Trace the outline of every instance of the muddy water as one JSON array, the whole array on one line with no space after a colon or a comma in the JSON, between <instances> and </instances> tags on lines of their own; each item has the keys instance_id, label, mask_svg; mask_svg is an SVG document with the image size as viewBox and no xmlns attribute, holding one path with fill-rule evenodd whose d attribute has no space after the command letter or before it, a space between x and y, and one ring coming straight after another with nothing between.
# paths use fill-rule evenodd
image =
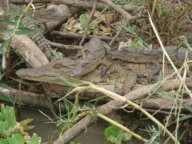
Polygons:
<instances>
[{"instance_id":1,"label":"muddy water","mask_svg":"<svg viewBox=\"0 0 192 144\"><path fill-rule=\"evenodd\" d=\"M52 140L53 142L55 138L56 139L59 133L59 127L52 123L50 123L50 121L47 117L43 115L37 110L26 109L22 109L20 113L20 117L21 121L22 119L31 118L35 120L30 124L35 125L35 128L34 128L28 132L32 133L36 133L40 136L42 137L42 141L45 142L49 142L49 144L52 144ZM104 131L105 125L103 124L96 124L89 128L78 137L78 141L82 144L105 144ZM50 113L46 112L47 115L50 115Z\"/></svg>"},{"instance_id":2,"label":"muddy water","mask_svg":"<svg viewBox=\"0 0 192 144\"><path fill-rule=\"evenodd\" d=\"M57 124L50 123L50 120L45 116L38 111L39 110L25 109L23 108L20 113L20 120L26 119L27 118L31 118L35 120L32 123L32 125L36 125L34 126L36 127L29 131L31 133L36 133L40 136L42 137L42 141L45 142L49 142L49 144L52 144L54 140L58 137L60 128L55 125ZM77 142L80 142L80 144L106 144L104 136L104 130L107 125L106 123L102 121L98 121L96 124L90 127L77 138ZM133 131L139 134L144 136L146 138L148 137L145 132L138 131L138 128L134 128L134 127L138 127L144 129L146 126L151 125L148 120L136 119L132 115L128 117L130 118L126 118L126 120L123 120L129 128L134 129ZM132 140L127 143L129 144L142 144L142 142L135 139L132 139ZM45 112L46 114L50 116L50 114L49 112ZM172 142L169 142L167 143L172 144Z\"/></svg>"},{"instance_id":3,"label":"muddy water","mask_svg":"<svg viewBox=\"0 0 192 144\"><path fill-rule=\"evenodd\" d=\"M41 137L43 142L49 142L49 144L52 144L54 140L58 137L60 128L56 126L56 124L51 123L49 119L38 111L39 110L26 109L22 108L20 112L20 120L27 119L25 118L30 118L34 119L32 123L30 124L35 125L35 126L36 127L29 131L30 134L35 133L36 133ZM103 121L100 120L92 126L90 127L86 130L78 137L76 141L79 142L81 143L79 144L106 144L106 142L104 136L104 129L109 125ZM133 139L127 143L131 144L142 144L142 142L135 139ZM133 122L134 124L136 120L129 119L129 121L130 121L128 125L134 125ZM47 115L51 116L51 113L49 112L45 112ZM125 144L127 144L126 142Z\"/></svg>"}]
</instances>

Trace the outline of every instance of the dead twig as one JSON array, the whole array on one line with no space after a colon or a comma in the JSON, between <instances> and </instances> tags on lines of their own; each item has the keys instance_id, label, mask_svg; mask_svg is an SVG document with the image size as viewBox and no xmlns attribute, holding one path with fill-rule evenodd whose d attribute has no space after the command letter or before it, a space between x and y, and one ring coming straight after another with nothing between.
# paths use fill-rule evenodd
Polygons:
<instances>
[{"instance_id":1,"label":"dead twig","mask_svg":"<svg viewBox=\"0 0 192 144\"><path fill-rule=\"evenodd\" d=\"M150 23L157 38L163 52L163 53L166 57L170 63L170 64L176 73L184 87L190 96L191 98L192 96L191 91L189 90L185 83L185 81L181 76L175 65L168 54L162 42L158 32L154 25L152 20L150 14L148 13Z\"/></svg>"},{"instance_id":2,"label":"dead twig","mask_svg":"<svg viewBox=\"0 0 192 144\"><path fill-rule=\"evenodd\" d=\"M12 39L10 44L11 44L12 47L21 54L30 65L30 66L34 67L38 67L49 63L49 62L45 55L33 41L28 37L24 35L14 35ZM6 37L8 37L8 34L5 34L4 37L0 37L4 40L6 40Z\"/></svg>"},{"instance_id":3,"label":"dead twig","mask_svg":"<svg viewBox=\"0 0 192 144\"><path fill-rule=\"evenodd\" d=\"M56 31L52 31L50 34L53 36L61 36L65 38L82 38L82 35L80 34L75 33L71 32L68 32L64 31L66 32ZM112 37L104 36L88 35L86 38L86 39L90 39L94 37L98 38L105 41L109 41L112 40ZM116 41L118 40L117 38Z\"/></svg>"},{"instance_id":4,"label":"dead twig","mask_svg":"<svg viewBox=\"0 0 192 144\"><path fill-rule=\"evenodd\" d=\"M154 109L158 110L156 109L162 109L167 111L171 111L169 110L173 109L173 107L175 102L175 98L173 97L167 96L163 96L161 97L160 97L148 99L145 101L144 102L142 105L142 107L147 108ZM192 104L192 100L191 98L183 99L181 98L183 104ZM181 109L184 110L184 108L182 104L181 107L182 105ZM174 109L179 109L177 108L179 107L175 108Z\"/></svg>"},{"instance_id":5,"label":"dead twig","mask_svg":"<svg viewBox=\"0 0 192 144\"><path fill-rule=\"evenodd\" d=\"M41 94L38 94L24 91L18 90L11 88L4 88L0 87L0 93L1 97L3 97L10 100L10 102L14 103L15 102L22 105L22 104L30 106L46 108L49 108L49 104L47 100L46 99L45 95Z\"/></svg>"},{"instance_id":6,"label":"dead twig","mask_svg":"<svg viewBox=\"0 0 192 144\"><path fill-rule=\"evenodd\" d=\"M83 46L71 45L67 45L53 42L49 41L48 42L51 46L63 49L71 50L75 49L76 50L82 50L83 48Z\"/></svg>"},{"instance_id":7,"label":"dead twig","mask_svg":"<svg viewBox=\"0 0 192 144\"><path fill-rule=\"evenodd\" d=\"M121 27L113 38L110 42L109 45L109 47L112 46L112 45L116 40L118 37L123 31L126 26L127 28L128 22L124 22L126 23Z\"/></svg>"},{"instance_id":8,"label":"dead twig","mask_svg":"<svg viewBox=\"0 0 192 144\"><path fill-rule=\"evenodd\" d=\"M126 11L119 6L114 4L111 0L99 0L102 1L104 3L105 3L119 13L125 18L125 22L124 26L122 26L120 30L117 32L115 36L110 43L109 46L111 46L115 40L116 38L117 40L117 38L122 32L124 28L125 27L129 24L130 20L137 18L136 17L131 15Z\"/></svg>"},{"instance_id":9,"label":"dead twig","mask_svg":"<svg viewBox=\"0 0 192 144\"><path fill-rule=\"evenodd\" d=\"M132 19L134 19L134 16L132 16L127 12L123 9L122 10L121 6L115 4L110 0L99 0L102 2L106 4L122 15L126 20L128 22Z\"/></svg>"},{"instance_id":10,"label":"dead twig","mask_svg":"<svg viewBox=\"0 0 192 144\"><path fill-rule=\"evenodd\" d=\"M50 3L61 4L65 4L70 6L88 9L92 9L93 5L94 2L90 0L89 1L81 0L33 0L34 5L36 3ZM136 6L131 4L128 4L120 6L123 7L121 8L127 11L132 11L136 9L140 9L144 7L140 6ZM11 3L16 4L26 4L29 3L25 0L10 0ZM106 5L102 4L104 3L98 2L97 5L97 10L100 10L106 8Z\"/></svg>"}]
</instances>

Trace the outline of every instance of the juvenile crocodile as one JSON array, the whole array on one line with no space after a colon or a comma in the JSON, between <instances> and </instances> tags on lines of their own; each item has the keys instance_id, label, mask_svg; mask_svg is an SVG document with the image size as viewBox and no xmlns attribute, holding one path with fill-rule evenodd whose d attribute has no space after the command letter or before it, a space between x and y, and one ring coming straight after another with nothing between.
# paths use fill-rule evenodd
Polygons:
<instances>
[{"instance_id":1,"label":"juvenile crocodile","mask_svg":"<svg viewBox=\"0 0 192 144\"><path fill-rule=\"evenodd\" d=\"M63 85L63 81L61 77L67 78L72 80L72 76L74 78L79 78L95 70L97 66L101 64L105 54L104 42L97 38L92 38L89 42L85 44L85 56L81 59L73 60L69 58L65 58L65 57L55 60L54 60L48 64L41 67L35 68L22 69L17 71L17 75L25 79L47 82L54 81L50 83L60 84Z\"/></svg>"},{"instance_id":2,"label":"juvenile crocodile","mask_svg":"<svg viewBox=\"0 0 192 144\"><path fill-rule=\"evenodd\" d=\"M125 61L130 63L134 63L147 64L150 68L151 69L148 73L148 80L150 81L154 80L154 76L158 74L160 74L159 73L161 69L161 65L159 65L163 63L163 53L161 49L145 50L133 49L129 48L125 48L121 50L110 51L108 54L111 58L112 59L116 59ZM179 48L175 46L167 46L166 49L167 52L174 64L179 67L180 66L182 65L186 57L186 53L188 58L188 59L192 59L192 52L185 48ZM166 59L165 61L165 65L168 69L165 69L166 72L169 68L170 70L169 63ZM189 64L190 69L191 68L191 64Z\"/></svg>"},{"instance_id":3,"label":"juvenile crocodile","mask_svg":"<svg viewBox=\"0 0 192 144\"><path fill-rule=\"evenodd\" d=\"M124 62L122 65L122 61L114 60L111 61L111 66L106 71L106 66L104 65L100 65L94 70L86 74L81 76L75 75L77 76L72 76L73 71L76 64L72 59L72 61L68 59L63 58L61 62L61 59L54 61L51 62L47 65L37 68L29 69L22 69L17 71L16 74L20 77L24 79L35 81L46 82L52 84L62 85L67 86L65 85L70 85L70 82L75 84L74 85L74 86L78 86L84 84L80 81L86 81L97 84L103 84L114 85L114 89L117 86L121 85L122 87L120 93L126 93L130 91L130 89L134 88L134 85L138 79L138 76L145 77L147 78L150 72L151 72L151 68L146 65L147 64L132 63ZM166 75L170 74L174 71L168 67L165 68L166 72Z\"/></svg>"},{"instance_id":4,"label":"juvenile crocodile","mask_svg":"<svg viewBox=\"0 0 192 144\"><path fill-rule=\"evenodd\" d=\"M55 56L54 55L52 51L53 51L51 47L47 41L46 39L41 32L35 32L37 33L32 33L28 35L39 47L45 54L48 58L50 60L54 59ZM1 2L0 9L2 9L7 12L11 13L9 14L14 14L19 8L18 6L8 3L8 4L7 6L7 2L8 1L4 0L2 1ZM28 28L35 29L37 29L36 25L34 24L28 16L25 16L22 21L24 26Z\"/></svg>"},{"instance_id":5,"label":"juvenile crocodile","mask_svg":"<svg viewBox=\"0 0 192 144\"><path fill-rule=\"evenodd\" d=\"M53 62L45 66L40 68L30 69L26 69L17 71L17 75L22 78L30 80L47 82L62 85L66 85L61 77L63 76L66 78L71 78L71 77L90 82L95 83L121 84L123 84L122 91L124 93L128 92L129 90L133 85L136 81L138 76L143 76L148 77L152 75L153 78L157 73L157 69L160 70L153 64L154 60L155 60L161 63L162 61L162 54L161 50L157 49L155 49L149 52L150 51L143 51L132 49L127 49L125 53L125 51L113 51L109 52L109 53L113 59L120 59L125 61L125 62L114 60L111 61L111 65L106 71L105 66L97 64L99 65L98 66L95 70L83 75L81 75L78 77L74 77L70 75L74 69L72 68L73 70L68 73L70 74L65 73L66 69L65 67L61 67L61 65L59 69L56 69L54 64L53 63ZM175 47L170 47L172 48L167 49L168 52L173 61L177 65L181 65L185 57L185 54L187 51L190 59L192 58L192 54L186 49L182 48L177 51L174 55ZM165 75L172 74L173 70L169 65L165 65ZM64 61L60 59L61 60L57 62L60 63L64 62ZM50 77L50 73L52 73L51 75ZM65 76L67 75L68 77Z\"/></svg>"},{"instance_id":6,"label":"juvenile crocodile","mask_svg":"<svg viewBox=\"0 0 192 144\"><path fill-rule=\"evenodd\" d=\"M163 53L161 49L146 50L142 50L129 48L123 48L122 50L118 50L110 51L108 53L112 59L117 59L133 63L151 63L155 62L162 63L163 55ZM187 52L188 59L192 59L192 52L185 48L178 48L175 46L169 46L165 47L168 54L169 55L176 66L181 66L183 63ZM167 64L167 61L166 62Z\"/></svg>"}]
</instances>

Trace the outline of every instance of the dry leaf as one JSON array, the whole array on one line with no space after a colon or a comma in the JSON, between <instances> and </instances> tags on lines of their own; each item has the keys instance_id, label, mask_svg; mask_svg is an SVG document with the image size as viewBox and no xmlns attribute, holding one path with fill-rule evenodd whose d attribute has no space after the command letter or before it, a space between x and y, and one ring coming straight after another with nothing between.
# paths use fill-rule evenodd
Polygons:
<instances>
[{"instance_id":1,"label":"dry leaf","mask_svg":"<svg viewBox=\"0 0 192 144\"><path fill-rule=\"evenodd\" d=\"M105 16L105 15L98 11L95 11L94 15L101 23L102 21L105 22L106 21Z\"/></svg>"},{"instance_id":2,"label":"dry leaf","mask_svg":"<svg viewBox=\"0 0 192 144\"><path fill-rule=\"evenodd\" d=\"M100 23L99 28L102 32L103 33L110 33L111 32L111 28L105 26L101 24Z\"/></svg>"},{"instance_id":3,"label":"dry leaf","mask_svg":"<svg viewBox=\"0 0 192 144\"><path fill-rule=\"evenodd\" d=\"M129 47L132 43L132 40L130 39L126 42L121 41L123 42L119 42L118 50L120 50L125 47Z\"/></svg>"},{"instance_id":4,"label":"dry leaf","mask_svg":"<svg viewBox=\"0 0 192 144\"><path fill-rule=\"evenodd\" d=\"M114 21L114 14L105 14L105 22L110 23Z\"/></svg>"}]
</instances>

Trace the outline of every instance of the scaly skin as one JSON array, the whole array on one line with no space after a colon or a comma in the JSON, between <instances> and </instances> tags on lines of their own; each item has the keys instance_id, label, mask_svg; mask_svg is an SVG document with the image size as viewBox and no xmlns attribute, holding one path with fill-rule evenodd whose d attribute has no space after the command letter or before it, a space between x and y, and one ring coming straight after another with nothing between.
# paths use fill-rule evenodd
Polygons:
<instances>
[{"instance_id":1,"label":"scaly skin","mask_svg":"<svg viewBox=\"0 0 192 144\"><path fill-rule=\"evenodd\" d=\"M120 92L125 94L125 93L129 92L132 87L133 89L133 87L137 80L137 77L140 76L148 77L150 74L151 70L152 69L146 65L148 64L128 63L124 63L122 67L122 62L116 61L115 60L111 61L111 65L107 70L105 66L101 65L99 66L93 71L81 76L71 76L72 72L73 74L74 65L76 65L76 61L67 61L67 59L63 59L61 63L61 59L59 60L54 62L54 61L50 63L49 64L39 68L27 69L22 69L17 71L17 75L22 78L25 79L35 81L46 82L54 84L64 85L66 86L67 85L64 80L65 79L69 81L74 82L76 86L78 85L82 85L83 83L79 81L86 81L97 84L115 84L113 85L119 84L123 85L122 88L122 92ZM165 68L166 72L165 75L171 74L174 71L168 67ZM61 64L62 66L64 68L61 68Z\"/></svg>"},{"instance_id":2,"label":"scaly skin","mask_svg":"<svg viewBox=\"0 0 192 144\"><path fill-rule=\"evenodd\" d=\"M124 84L122 88L124 92L130 88L136 81L136 77L139 76L154 77L158 68L152 64L154 59L161 63L160 58L162 58L162 54L160 49L149 51L140 51L133 49L128 50L124 51L109 52L114 59L118 59L125 60L126 63L117 62L113 60L111 65L109 69L107 69L98 63L95 64L94 68L91 67L93 63L91 62L89 63L89 67L86 68L83 74L82 73L75 75L74 74L75 67L78 62L72 60L68 61L64 59L60 59L40 68L30 69L26 69L17 71L17 75L22 78L30 80L47 82L62 85L66 85L61 78L63 76L66 78L76 78L81 80L88 81L94 83L107 83L111 84L120 83ZM177 65L181 64L185 56L186 49L181 49L174 55L170 55L173 54L174 48L169 48L168 52L173 60ZM165 65L165 76L173 72L173 70L167 65ZM189 51L189 59L192 55ZM90 57L88 54L86 59Z\"/></svg>"},{"instance_id":3,"label":"scaly skin","mask_svg":"<svg viewBox=\"0 0 192 144\"><path fill-rule=\"evenodd\" d=\"M48 58L50 60L54 59L55 57L53 53L52 54L52 49L50 45L49 44L46 39L41 32L35 32L37 33L32 33L28 35L37 45L45 54ZM2 0L4 1L1 1L0 9L2 9L6 12L7 12L7 8L9 8L9 13L15 13L19 8L18 6L8 3L8 7L7 5L7 1L6 0ZM32 22L28 16L25 16L22 21L24 26L28 28L35 29L37 29L36 25Z\"/></svg>"},{"instance_id":4,"label":"scaly skin","mask_svg":"<svg viewBox=\"0 0 192 144\"><path fill-rule=\"evenodd\" d=\"M110 51L109 54L110 55L112 59L117 59L133 63L152 63L155 61L159 63L162 63L163 55L163 53L161 49L154 49L150 51L148 50L142 50L127 48L126 50L124 47L124 49L117 51ZM175 65L180 66L183 64L186 55L186 51L189 59L192 59L192 52L184 48L179 48L177 51L175 46L169 46L165 48L167 52L171 58Z\"/></svg>"},{"instance_id":5,"label":"scaly skin","mask_svg":"<svg viewBox=\"0 0 192 144\"><path fill-rule=\"evenodd\" d=\"M100 39L96 38L92 38L86 45L85 43L85 53L86 55L80 60L74 60L67 58L62 58L55 60L54 60L48 64L41 67L35 68L22 69L17 71L17 75L22 78L30 80L46 82L64 85L62 79L61 81L61 77L68 78L68 79L79 78L87 74L88 73L90 73L96 69L96 67L102 63L102 60L105 55L105 49L103 43Z\"/></svg>"},{"instance_id":6,"label":"scaly skin","mask_svg":"<svg viewBox=\"0 0 192 144\"><path fill-rule=\"evenodd\" d=\"M78 75L81 76L86 74L96 69L96 67L102 63L105 55L105 43L99 39L97 38L92 38L89 42L84 45L85 49L84 47L83 54L82 59L81 59L79 64L75 67L73 71L74 75Z\"/></svg>"},{"instance_id":7,"label":"scaly skin","mask_svg":"<svg viewBox=\"0 0 192 144\"><path fill-rule=\"evenodd\" d=\"M35 20L36 19L37 19L44 23L47 22L52 22L57 23L64 20L68 20L66 19L72 16L72 13L68 6L67 6L63 4L57 5L51 4L53 5L47 5L49 6L45 9L36 10L34 13Z\"/></svg>"},{"instance_id":8,"label":"scaly skin","mask_svg":"<svg viewBox=\"0 0 192 144\"><path fill-rule=\"evenodd\" d=\"M49 44L46 39L41 32L35 32L37 33L32 33L28 35L33 41L34 42L36 43L38 47L42 50L49 60L51 60L55 58L54 54L52 52L53 50ZM33 29L37 29L36 25L33 23L32 22L28 17L26 17L23 19L23 23L25 27Z\"/></svg>"}]
</instances>

